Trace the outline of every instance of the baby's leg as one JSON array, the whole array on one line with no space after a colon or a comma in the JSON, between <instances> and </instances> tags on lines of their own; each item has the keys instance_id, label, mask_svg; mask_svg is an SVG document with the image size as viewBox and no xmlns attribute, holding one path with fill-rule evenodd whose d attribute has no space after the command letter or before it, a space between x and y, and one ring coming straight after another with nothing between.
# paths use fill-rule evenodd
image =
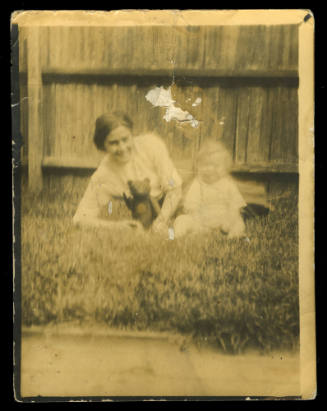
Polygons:
<instances>
[{"instance_id":1,"label":"baby's leg","mask_svg":"<svg viewBox=\"0 0 327 411\"><path fill-rule=\"evenodd\" d=\"M222 231L226 233L227 233L228 238L237 238L245 236L245 225L243 220L240 214L238 213L233 214L233 215L226 216L225 222L222 226Z\"/></svg>"},{"instance_id":2,"label":"baby's leg","mask_svg":"<svg viewBox=\"0 0 327 411\"><path fill-rule=\"evenodd\" d=\"M176 219L174 223L174 237L177 238L181 237L188 233L193 232L196 227L194 219L189 215L181 215L176 218Z\"/></svg>"}]
</instances>

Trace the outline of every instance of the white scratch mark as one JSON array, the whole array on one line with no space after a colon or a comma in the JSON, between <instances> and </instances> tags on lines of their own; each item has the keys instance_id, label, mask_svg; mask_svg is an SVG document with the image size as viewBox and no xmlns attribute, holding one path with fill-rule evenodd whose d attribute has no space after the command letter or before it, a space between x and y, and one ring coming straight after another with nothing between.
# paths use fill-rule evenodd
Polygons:
<instances>
[{"instance_id":1,"label":"white scratch mark","mask_svg":"<svg viewBox=\"0 0 327 411\"><path fill-rule=\"evenodd\" d=\"M197 127L199 123L190 113L174 105L176 101L172 99L171 90L171 86L166 89L162 86L160 87L156 87L152 89L147 93L145 97L147 101L148 101L156 107L166 107L166 112L163 118L168 122L172 120L189 123L193 127Z\"/></svg>"},{"instance_id":2,"label":"white scratch mark","mask_svg":"<svg viewBox=\"0 0 327 411\"><path fill-rule=\"evenodd\" d=\"M112 213L112 201L109 201L108 206L108 214L111 215Z\"/></svg>"},{"instance_id":3,"label":"white scratch mark","mask_svg":"<svg viewBox=\"0 0 327 411\"><path fill-rule=\"evenodd\" d=\"M196 99L192 105L194 107L195 107L201 104L202 100L199 96L197 99L196 97Z\"/></svg>"},{"instance_id":4,"label":"white scratch mark","mask_svg":"<svg viewBox=\"0 0 327 411\"><path fill-rule=\"evenodd\" d=\"M169 238L170 240L174 240L174 230L171 226L168 230Z\"/></svg>"}]
</instances>

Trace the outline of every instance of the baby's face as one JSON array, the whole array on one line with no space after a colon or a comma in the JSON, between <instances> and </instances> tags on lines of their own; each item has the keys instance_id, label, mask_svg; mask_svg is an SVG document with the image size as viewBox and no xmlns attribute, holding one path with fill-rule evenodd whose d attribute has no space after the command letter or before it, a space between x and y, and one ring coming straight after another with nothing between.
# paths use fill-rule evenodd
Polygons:
<instances>
[{"instance_id":1,"label":"baby's face","mask_svg":"<svg viewBox=\"0 0 327 411\"><path fill-rule=\"evenodd\" d=\"M212 184L219 180L224 174L224 167L222 167L222 165L214 163L209 162L207 163L202 162L198 164L197 170L198 176L204 183L208 184Z\"/></svg>"}]
</instances>

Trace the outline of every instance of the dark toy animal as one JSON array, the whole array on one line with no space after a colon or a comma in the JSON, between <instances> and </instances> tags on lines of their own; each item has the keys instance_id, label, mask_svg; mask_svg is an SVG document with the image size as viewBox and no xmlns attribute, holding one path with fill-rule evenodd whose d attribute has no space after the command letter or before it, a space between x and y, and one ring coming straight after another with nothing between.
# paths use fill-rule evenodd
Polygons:
<instances>
[{"instance_id":1,"label":"dark toy animal","mask_svg":"<svg viewBox=\"0 0 327 411\"><path fill-rule=\"evenodd\" d=\"M144 180L128 181L128 184L132 197L127 197L125 193L123 194L124 200L127 206L132 212L132 217L137 220L140 221L145 229L149 229L152 223L157 216L160 212L160 206L157 200L150 196L150 181L147 177Z\"/></svg>"}]
</instances>

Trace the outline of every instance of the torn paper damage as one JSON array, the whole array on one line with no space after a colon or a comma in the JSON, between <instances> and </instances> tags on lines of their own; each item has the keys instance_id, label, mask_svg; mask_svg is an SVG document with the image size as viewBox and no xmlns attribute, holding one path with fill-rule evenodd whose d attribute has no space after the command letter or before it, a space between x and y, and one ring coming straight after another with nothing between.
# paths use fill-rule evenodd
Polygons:
<instances>
[{"instance_id":1,"label":"torn paper damage","mask_svg":"<svg viewBox=\"0 0 327 411\"><path fill-rule=\"evenodd\" d=\"M171 90L171 86L166 89L162 86L160 87L156 87L152 89L147 93L145 97L147 101L148 101L156 107L166 107L166 112L163 117L168 123L172 120L189 123L194 128L198 126L199 122L187 111L175 106L176 101L172 97ZM201 98L197 98L191 106L198 106L201 102Z\"/></svg>"},{"instance_id":2,"label":"torn paper damage","mask_svg":"<svg viewBox=\"0 0 327 411\"><path fill-rule=\"evenodd\" d=\"M203 100L199 97L197 98L196 99L192 105L194 107L196 107L200 105L202 101Z\"/></svg>"}]
</instances>

